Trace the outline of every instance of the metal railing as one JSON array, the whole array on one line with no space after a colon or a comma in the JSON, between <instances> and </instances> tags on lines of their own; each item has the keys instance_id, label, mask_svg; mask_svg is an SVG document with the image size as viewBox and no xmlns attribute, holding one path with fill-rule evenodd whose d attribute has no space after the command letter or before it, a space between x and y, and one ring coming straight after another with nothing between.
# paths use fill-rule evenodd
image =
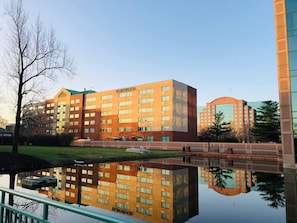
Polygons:
<instances>
[{"instance_id":1,"label":"metal railing","mask_svg":"<svg viewBox=\"0 0 297 223\"><path fill-rule=\"evenodd\" d=\"M138 219L134 219L131 217L110 212L98 212L91 210L84 209L79 207L44 198L39 197L10 189L6 188L0 187L1 196L0 211L0 223L13 223L17 222L28 223L49 223L49 207L52 207L70 212L91 218L96 219L102 222L117 223L126 223L145 222ZM8 204L8 196L5 195L15 196L18 197L42 204L43 208L42 216L36 216L31 213L20 210L18 208Z\"/></svg>"}]
</instances>

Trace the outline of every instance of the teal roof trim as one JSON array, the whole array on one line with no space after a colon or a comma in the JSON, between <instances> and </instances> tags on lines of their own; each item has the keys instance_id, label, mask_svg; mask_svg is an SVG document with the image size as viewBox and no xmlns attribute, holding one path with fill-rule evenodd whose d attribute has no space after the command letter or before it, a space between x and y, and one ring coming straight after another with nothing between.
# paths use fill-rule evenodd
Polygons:
<instances>
[{"instance_id":1,"label":"teal roof trim","mask_svg":"<svg viewBox=\"0 0 297 223\"><path fill-rule=\"evenodd\" d=\"M92 90L78 91L73 90L69 89L66 89L67 91L71 93L71 95L82 94L86 95L85 94L95 93L96 92Z\"/></svg>"}]
</instances>

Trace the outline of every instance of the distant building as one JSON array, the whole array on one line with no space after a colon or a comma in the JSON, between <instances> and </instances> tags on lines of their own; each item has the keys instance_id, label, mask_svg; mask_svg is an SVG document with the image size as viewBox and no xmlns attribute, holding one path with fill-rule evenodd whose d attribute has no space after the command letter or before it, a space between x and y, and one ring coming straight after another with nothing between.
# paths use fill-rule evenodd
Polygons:
<instances>
[{"instance_id":1,"label":"distant building","mask_svg":"<svg viewBox=\"0 0 297 223\"><path fill-rule=\"evenodd\" d=\"M215 114L219 112L223 112L225 122L230 122L232 128L235 133L240 134L249 134L251 128L254 124L255 120L255 109L249 106L247 102L243 100L239 100L231 97L220 97L210 102L204 107L198 108L198 133L202 130L211 126L214 122Z\"/></svg>"},{"instance_id":2,"label":"distant building","mask_svg":"<svg viewBox=\"0 0 297 223\"><path fill-rule=\"evenodd\" d=\"M276 39L277 59L278 79L280 106L280 115L283 151L283 155L284 167L293 168L297 168L297 40L297 5L295 0L274 0L275 18Z\"/></svg>"},{"instance_id":3,"label":"distant building","mask_svg":"<svg viewBox=\"0 0 297 223\"><path fill-rule=\"evenodd\" d=\"M12 140L13 132L8 130L9 129L0 128L0 143L1 145L6 144L11 144L12 142Z\"/></svg>"},{"instance_id":4,"label":"distant building","mask_svg":"<svg viewBox=\"0 0 297 223\"><path fill-rule=\"evenodd\" d=\"M71 134L77 138L87 138L97 140L134 140L157 141L192 141L196 140L197 134L197 116L196 89L175 80L169 80L101 92L89 91L84 91L80 92L63 88L57 93L53 99L49 99L42 103L32 105L26 107L23 119L23 125L27 127L27 134L52 135L66 133Z\"/></svg>"}]
</instances>

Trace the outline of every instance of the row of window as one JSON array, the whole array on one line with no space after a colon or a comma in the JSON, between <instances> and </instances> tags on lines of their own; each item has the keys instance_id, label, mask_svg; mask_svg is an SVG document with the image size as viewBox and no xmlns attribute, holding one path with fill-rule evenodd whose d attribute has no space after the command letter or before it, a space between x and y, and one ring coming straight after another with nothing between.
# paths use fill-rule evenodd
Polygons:
<instances>
[{"instance_id":1,"label":"row of window","mask_svg":"<svg viewBox=\"0 0 297 223\"><path fill-rule=\"evenodd\" d=\"M152 188L148 188L136 187L136 190L137 192L151 195L153 194L153 190ZM97 191L97 195L98 194L109 196L110 195L110 191L108 189L106 190L102 189L98 189ZM116 197L121 199L125 199L129 200L129 196L128 194L116 193ZM168 198L170 197L170 192L166 191L161 191L161 197Z\"/></svg>"},{"instance_id":2,"label":"row of window","mask_svg":"<svg viewBox=\"0 0 297 223\"><path fill-rule=\"evenodd\" d=\"M139 90L138 93L139 95L146 94L150 94L154 92L154 89L153 89L149 88L151 89L147 89ZM120 97L127 97L132 96L132 92L130 91L126 91L128 92L122 92L117 95ZM103 95L102 97L101 95L101 100L109 100L113 98L113 95ZM90 98L87 98L86 102L92 102L96 101L96 98L94 97ZM167 91L169 90L169 86L164 86L160 89L163 91ZM78 102L80 101L76 102L76 103L80 103Z\"/></svg>"}]
</instances>

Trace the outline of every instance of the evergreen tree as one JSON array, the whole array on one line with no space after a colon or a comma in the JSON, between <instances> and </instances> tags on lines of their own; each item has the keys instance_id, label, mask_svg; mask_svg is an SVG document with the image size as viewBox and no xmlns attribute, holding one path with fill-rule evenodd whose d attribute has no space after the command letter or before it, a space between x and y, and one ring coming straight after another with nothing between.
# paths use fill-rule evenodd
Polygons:
<instances>
[{"instance_id":1,"label":"evergreen tree","mask_svg":"<svg viewBox=\"0 0 297 223\"><path fill-rule=\"evenodd\" d=\"M256 111L256 122L253 129L252 128L252 132L254 136L257 141L266 142L280 142L280 122L279 109L278 102L273 101L269 100L270 101L265 101L263 105Z\"/></svg>"},{"instance_id":2,"label":"evergreen tree","mask_svg":"<svg viewBox=\"0 0 297 223\"><path fill-rule=\"evenodd\" d=\"M223 112L219 111L219 112L215 114L214 119L215 119L210 129L215 141L221 141L225 139L223 138L230 137L230 133L232 130L231 126L230 128L231 123L229 122L225 122L224 120L224 116Z\"/></svg>"}]
</instances>

